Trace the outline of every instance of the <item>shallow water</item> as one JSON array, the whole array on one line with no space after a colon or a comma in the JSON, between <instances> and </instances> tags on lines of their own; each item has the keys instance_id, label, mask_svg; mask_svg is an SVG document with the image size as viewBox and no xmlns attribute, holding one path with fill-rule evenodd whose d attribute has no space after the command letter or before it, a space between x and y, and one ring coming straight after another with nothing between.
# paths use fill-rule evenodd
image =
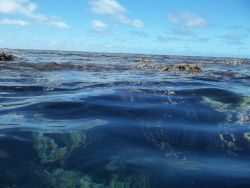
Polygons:
<instances>
[{"instance_id":1,"label":"shallow water","mask_svg":"<svg viewBox=\"0 0 250 188\"><path fill-rule=\"evenodd\" d=\"M0 188L38 188L42 187L55 188L110 187L112 188L169 187L250 187L250 61L245 59L246 65L227 65L232 59L227 58L160 56L96 53L18 50L6 50L18 57L12 62L0 62ZM140 62L134 62L135 59L143 57L154 60L151 64L158 66L171 66L187 63L200 66L202 70L198 72L184 71L162 71L158 69L143 69Z\"/></svg>"}]
</instances>

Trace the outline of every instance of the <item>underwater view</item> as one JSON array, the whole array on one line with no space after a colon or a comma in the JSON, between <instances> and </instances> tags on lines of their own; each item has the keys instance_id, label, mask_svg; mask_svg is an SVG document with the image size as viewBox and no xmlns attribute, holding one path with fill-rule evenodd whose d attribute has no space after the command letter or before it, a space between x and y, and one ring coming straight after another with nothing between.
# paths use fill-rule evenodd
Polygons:
<instances>
[{"instance_id":1,"label":"underwater view","mask_svg":"<svg viewBox=\"0 0 250 188\"><path fill-rule=\"evenodd\" d=\"M180 56L98 53L51 51L19 50L6 50L1 54L0 63L0 188L130 188L201 187L250 187L250 59L244 59Z\"/></svg>"}]
</instances>

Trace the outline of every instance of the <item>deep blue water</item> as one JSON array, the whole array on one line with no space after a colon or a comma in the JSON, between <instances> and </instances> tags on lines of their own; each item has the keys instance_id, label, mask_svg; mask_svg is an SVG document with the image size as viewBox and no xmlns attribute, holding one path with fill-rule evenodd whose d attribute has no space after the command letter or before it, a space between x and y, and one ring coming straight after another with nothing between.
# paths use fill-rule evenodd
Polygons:
<instances>
[{"instance_id":1,"label":"deep blue water","mask_svg":"<svg viewBox=\"0 0 250 188\"><path fill-rule=\"evenodd\" d=\"M227 58L164 56L70 52L19 50L5 50L17 57L14 61L6 62L0 62L0 188L63 188L108 187L112 188L171 187L250 187L250 61L245 59L246 64L240 65L229 64L234 60ZM154 60L150 65L158 67L171 66L182 64L198 65L203 70L198 72L186 71L163 71L159 68L144 69L141 62L133 62L139 58L148 58Z\"/></svg>"}]
</instances>

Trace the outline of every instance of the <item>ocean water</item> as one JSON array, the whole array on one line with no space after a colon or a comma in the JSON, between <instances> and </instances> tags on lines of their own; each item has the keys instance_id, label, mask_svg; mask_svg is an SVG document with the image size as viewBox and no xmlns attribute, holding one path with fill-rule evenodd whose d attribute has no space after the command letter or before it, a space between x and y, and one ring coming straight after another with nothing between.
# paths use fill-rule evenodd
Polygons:
<instances>
[{"instance_id":1,"label":"ocean water","mask_svg":"<svg viewBox=\"0 0 250 188\"><path fill-rule=\"evenodd\" d=\"M14 61L0 62L0 188L84 188L88 187L109 188L130 188L201 187L250 187L250 61L245 59L246 64L238 65L230 64L234 59L226 58L166 56L143 55L47 51L17 50L4 50L17 57ZM179 71L175 70L163 71L164 66L173 67L177 65L186 63L200 67L202 71ZM134 62L139 58L149 58L153 62Z\"/></svg>"}]
</instances>

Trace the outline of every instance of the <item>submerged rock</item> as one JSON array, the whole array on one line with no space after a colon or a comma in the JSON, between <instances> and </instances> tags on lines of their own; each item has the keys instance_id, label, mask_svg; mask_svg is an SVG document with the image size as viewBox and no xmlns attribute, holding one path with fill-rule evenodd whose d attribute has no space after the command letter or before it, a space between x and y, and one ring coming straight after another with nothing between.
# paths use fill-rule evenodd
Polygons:
<instances>
[{"instance_id":1,"label":"submerged rock","mask_svg":"<svg viewBox=\"0 0 250 188\"><path fill-rule=\"evenodd\" d=\"M49 62L51 63L47 63L44 67L44 69L49 71L52 70L60 69L61 65L55 62Z\"/></svg>"},{"instance_id":2,"label":"submerged rock","mask_svg":"<svg viewBox=\"0 0 250 188\"><path fill-rule=\"evenodd\" d=\"M232 101L233 99L232 97L231 101L223 101L223 98L217 99L210 97L203 96L202 99L201 103L205 105L209 106L215 110L219 112L230 113L234 113L238 114L239 122L249 122L250 120L249 116L250 106L250 97L244 96L238 96L240 97L238 100Z\"/></svg>"},{"instance_id":3,"label":"submerged rock","mask_svg":"<svg viewBox=\"0 0 250 188\"><path fill-rule=\"evenodd\" d=\"M143 125L142 130L142 131L146 139L155 146L155 147L164 152L165 156L168 158L179 158L181 159L183 157L172 145L169 139L169 134L164 128L158 127L151 127L153 126L145 127Z\"/></svg>"},{"instance_id":4,"label":"submerged rock","mask_svg":"<svg viewBox=\"0 0 250 188\"><path fill-rule=\"evenodd\" d=\"M145 176L143 178L143 174L139 174L137 175L125 177L119 177L119 175L114 175L111 180L108 187L111 188L128 188L133 187L149 188L151 187L150 182L150 181L149 177Z\"/></svg>"},{"instance_id":5,"label":"submerged rock","mask_svg":"<svg viewBox=\"0 0 250 188\"><path fill-rule=\"evenodd\" d=\"M4 70L10 70L21 71L25 70L32 71L46 72L61 71L81 71L86 72L84 71L97 72L102 72L116 70L131 70L131 66L124 65L120 64L116 66L115 66L111 64L105 64L89 63L83 62L71 63L67 63L47 62L48 63L40 62L36 63L26 62L15 62L17 61L10 63L1 63L1 69Z\"/></svg>"},{"instance_id":6,"label":"submerged rock","mask_svg":"<svg viewBox=\"0 0 250 188\"><path fill-rule=\"evenodd\" d=\"M222 100L210 98L211 97L202 97L202 99L201 103L208 106L217 111L225 114L226 118L224 122L221 122L220 127L222 127L218 137L220 141L221 145L221 146L227 153L235 155L240 152L243 152L247 150L250 146L249 144L250 140L250 131L244 132L245 133L239 132L235 132L229 129L235 125L243 126L248 125L249 125L250 121L250 98L248 97L241 97L239 101L232 102L232 100L227 102Z\"/></svg>"},{"instance_id":7,"label":"submerged rock","mask_svg":"<svg viewBox=\"0 0 250 188\"><path fill-rule=\"evenodd\" d=\"M151 187L150 184L150 179L148 175L146 175L142 172L139 173L126 175L110 174L111 177L107 176L106 175L106 179L96 181L93 177L88 174L83 173L79 171L62 169L63 168L56 168L52 170L47 170L43 168L33 168L34 173L33 174L35 178L39 180L36 187L41 188L39 187L54 188L123 188L138 187L147 188ZM1 182L0 185L1 187Z\"/></svg>"},{"instance_id":8,"label":"submerged rock","mask_svg":"<svg viewBox=\"0 0 250 188\"><path fill-rule=\"evenodd\" d=\"M245 61L240 59L235 59L237 60L230 61L226 61L226 64L229 65L244 65L247 63Z\"/></svg>"},{"instance_id":9,"label":"submerged rock","mask_svg":"<svg viewBox=\"0 0 250 188\"><path fill-rule=\"evenodd\" d=\"M57 141L50 136L43 134L45 133L39 132L34 134L34 144L33 146L38 155L40 159L42 164L57 162L61 162L65 159L76 149L80 147L84 147L86 144L86 137L85 133L76 131L69 133L60 135L60 137L58 141Z\"/></svg>"},{"instance_id":10,"label":"submerged rock","mask_svg":"<svg viewBox=\"0 0 250 188\"><path fill-rule=\"evenodd\" d=\"M9 158L9 154L3 150L0 149L0 159L3 158Z\"/></svg>"},{"instance_id":11,"label":"submerged rock","mask_svg":"<svg viewBox=\"0 0 250 188\"><path fill-rule=\"evenodd\" d=\"M248 141L249 143L250 141L250 133L248 132L243 134L244 139Z\"/></svg>"},{"instance_id":12,"label":"submerged rock","mask_svg":"<svg viewBox=\"0 0 250 188\"><path fill-rule=\"evenodd\" d=\"M15 57L16 56L12 55L2 52L1 54L0 52L0 61L11 61L15 59Z\"/></svg>"},{"instance_id":13,"label":"submerged rock","mask_svg":"<svg viewBox=\"0 0 250 188\"><path fill-rule=\"evenodd\" d=\"M95 188L105 188L105 186L101 184L98 184L92 181L88 176L84 176L82 173L75 171L69 171L62 169L56 169L49 173L48 172L49 176L48 179L50 179L51 186L57 188L86 188L90 187Z\"/></svg>"},{"instance_id":14,"label":"submerged rock","mask_svg":"<svg viewBox=\"0 0 250 188\"><path fill-rule=\"evenodd\" d=\"M205 145L203 146L217 152L222 152L231 155L237 155L249 151L250 145L250 129L248 128L250 121L250 98L248 97L235 95L230 96L226 96L231 94L229 93L220 93L219 97L213 97L213 94L205 92L209 95L207 96L201 96L201 100L200 103L209 107L213 110L218 112L218 116L222 117L220 122L218 122L218 127L212 127L218 131L214 134L208 135L203 137ZM161 122L157 126L157 122L152 125L151 123L143 124L142 131L146 139L155 147L163 152L167 158L187 159L190 157L187 153L183 152L183 148L188 147L194 147L199 146L200 139L199 139L202 134L198 133L191 134L184 129L180 131L176 129L172 130L164 127ZM242 126L243 131L235 131L237 126ZM194 110L194 114L190 115L194 117L197 117ZM187 115L189 112L187 110ZM199 121L201 119L196 119Z\"/></svg>"},{"instance_id":15,"label":"submerged rock","mask_svg":"<svg viewBox=\"0 0 250 188\"><path fill-rule=\"evenodd\" d=\"M60 64L55 62L48 62L50 63L45 63L29 64L23 64L23 65L39 71L52 71L65 70L69 68L68 66L64 64Z\"/></svg>"}]
</instances>

